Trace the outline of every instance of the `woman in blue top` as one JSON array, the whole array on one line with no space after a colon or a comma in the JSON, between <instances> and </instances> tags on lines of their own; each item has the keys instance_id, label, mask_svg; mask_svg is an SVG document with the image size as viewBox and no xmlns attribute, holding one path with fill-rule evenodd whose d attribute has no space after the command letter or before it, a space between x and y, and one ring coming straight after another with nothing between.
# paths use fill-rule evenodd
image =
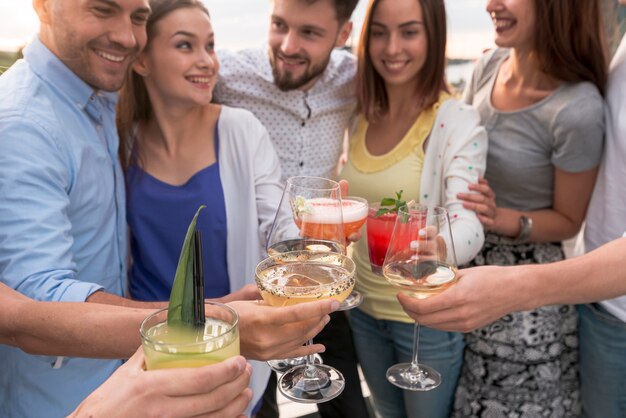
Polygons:
<instances>
[{"instance_id":1,"label":"woman in blue top","mask_svg":"<svg viewBox=\"0 0 626 418\"><path fill-rule=\"evenodd\" d=\"M239 289L254 278L255 265L263 258L265 244L282 192L279 163L266 131L259 121L249 112L211 103L219 66L214 48L214 36L207 8L198 0L155 0L151 2L152 13L147 23L147 46L134 65L126 85L121 93L118 114L121 158L126 167L127 197L127 217L131 233L132 266L130 273L130 293L133 298L141 300L168 300L187 226L201 204L208 206L199 216L198 227L203 233L203 256L206 279L206 297L220 297ZM252 378L254 393L253 406L263 392L269 372L258 363Z\"/></svg>"}]
</instances>

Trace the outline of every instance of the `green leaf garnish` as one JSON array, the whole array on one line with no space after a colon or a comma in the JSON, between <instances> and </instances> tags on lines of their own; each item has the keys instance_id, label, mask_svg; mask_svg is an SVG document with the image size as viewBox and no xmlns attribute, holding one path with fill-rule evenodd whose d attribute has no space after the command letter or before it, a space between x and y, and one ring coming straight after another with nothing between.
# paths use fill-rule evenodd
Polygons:
<instances>
[{"instance_id":1,"label":"green leaf garnish","mask_svg":"<svg viewBox=\"0 0 626 418\"><path fill-rule=\"evenodd\" d=\"M205 208L205 205L201 205L194 216L188 228L180 255L170 296L167 321L169 326L176 325L191 327L195 327L194 318L194 299L193 262L191 252L191 246L198 216L201 210Z\"/></svg>"},{"instance_id":2,"label":"green leaf garnish","mask_svg":"<svg viewBox=\"0 0 626 418\"><path fill-rule=\"evenodd\" d=\"M401 209L406 210L407 204L402 198L403 189L396 193L396 199L387 197L382 199L380 203L380 207L375 216L378 217L390 213L397 213Z\"/></svg>"},{"instance_id":3,"label":"green leaf garnish","mask_svg":"<svg viewBox=\"0 0 626 418\"><path fill-rule=\"evenodd\" d=\"M313 206L305 197L298 195L295 200L292 200L291 203L292 209L297 218L301 218L305 214L313 214Z\"/></svg>"}]
</instances>

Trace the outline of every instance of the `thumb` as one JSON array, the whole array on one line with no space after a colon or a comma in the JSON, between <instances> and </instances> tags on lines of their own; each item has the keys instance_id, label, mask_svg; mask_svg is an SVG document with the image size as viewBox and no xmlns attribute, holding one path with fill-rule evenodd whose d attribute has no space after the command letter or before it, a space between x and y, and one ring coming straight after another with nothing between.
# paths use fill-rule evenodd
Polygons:
<instances>
[{"instance_id":1,"label":"thumb","mask_svg":"<svg viewBox=\"0 0 626 418\"><path fill-rule=\"evenodd\" d=\"M125 364L128 368L137 369L143 369L144 359L145 359L144 355L143 348L144 347L140 346L139 347L135 353L128 360Z\"/></svg>"},{"instance_id":2,"label":"thumb","mask_svg":"<svg viewBox=\"0 0 626 418\"><path fill-rule=\"evenodd\" d=\"M341 195L342 198L348 196L348 194L349 184L347 180L340 180L339 183L340 187Z\"/></svg>"}]
</instances>

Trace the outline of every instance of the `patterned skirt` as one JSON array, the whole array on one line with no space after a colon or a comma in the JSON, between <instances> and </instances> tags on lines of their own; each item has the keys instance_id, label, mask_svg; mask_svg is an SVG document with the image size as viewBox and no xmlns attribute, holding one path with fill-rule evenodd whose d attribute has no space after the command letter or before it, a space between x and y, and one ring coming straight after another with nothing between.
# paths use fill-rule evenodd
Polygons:
<instances>
[{"instance_id":1,"label":"patterned skirt","mask_svg":"<svg viewBox=\"0 0 626 418\"><path fill-rule=\"evenodd\" d=\"M573 305L553 305L529 311L511 313L482 328L467 334L463 366L456 393L453 417L509 418L554 417L575 417L580 415L580 399L578 379L578 352L577 315ZM469 265L511 265L548 263L564 259L561 243L531 243L519 244L507 238L488 233L483 250Z\"/></svg>"}]
</instances>

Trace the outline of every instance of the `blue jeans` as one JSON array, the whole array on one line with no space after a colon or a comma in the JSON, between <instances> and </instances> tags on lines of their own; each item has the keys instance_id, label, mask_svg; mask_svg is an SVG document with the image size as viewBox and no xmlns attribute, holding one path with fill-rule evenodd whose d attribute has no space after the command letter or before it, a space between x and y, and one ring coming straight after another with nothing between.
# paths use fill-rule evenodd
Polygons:
<instances>
[{"instance_id":1,"label":"blue jeans","mask_svg":"<svg viewBox=\"0 0 626 418\"><path fill-rule=\"evenodd\" d=\"M597 304L578 306L579 318L580 369L581 393L584 418L626 418L626 322L621 321Z\"/></svg>"},{"instance_id":2,"label":"blue jeans","mask_svg":"<svg viewBox=\"0 0 626 418\"><path fill-rule=\"evenodd\" d=\"M461 334L438 331L424 327L420 327L419 352L419 361L432 367L442 375L442 384L436 389L426 392L417 392L405 391L389 383L386 378L386 372L389 367L399 362L410 362L412 357L414 325L394 321L378 320L357 309L352 309L349 314L357 355L374 402L375 409L383 418L410 417L445 418L449 417L453 403L456 386L461 367L464 344Z\"/></svg>"}]
</instances>

